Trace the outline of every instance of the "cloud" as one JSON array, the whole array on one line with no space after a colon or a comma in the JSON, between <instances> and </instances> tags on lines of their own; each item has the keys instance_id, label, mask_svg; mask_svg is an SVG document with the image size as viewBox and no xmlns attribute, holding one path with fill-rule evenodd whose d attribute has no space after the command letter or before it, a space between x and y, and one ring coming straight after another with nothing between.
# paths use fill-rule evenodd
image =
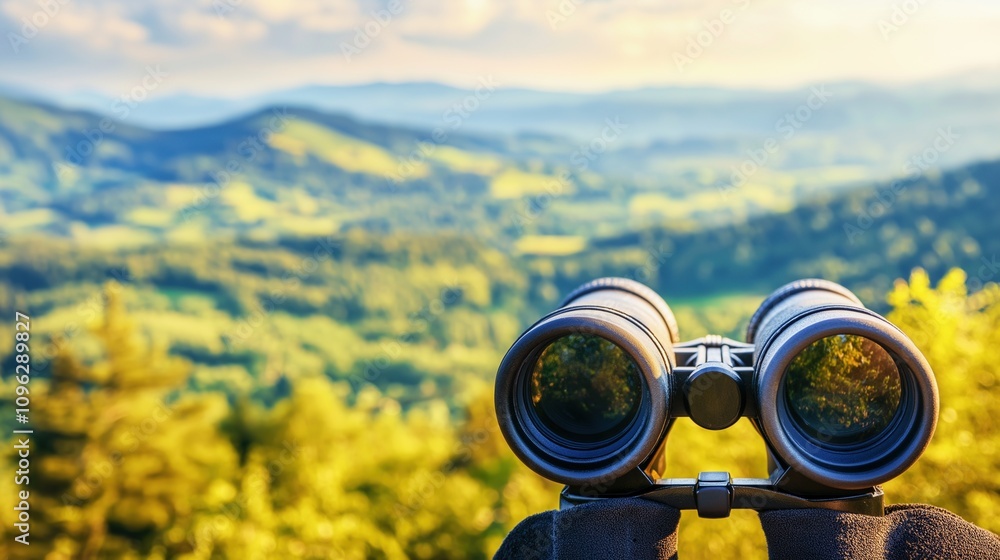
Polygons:
<instances>
[{"instance_id":1,"label":"cloud","mask_svg":"<svg viewBox=\"0 0 1000 560\"><path fill-rule=\"evenodd\" d=\"M261 21L247 20L239 20L221 17L196 11L190 10L181 13L175 17L181 30L195 36L212 41L240 42L261 40L268 34L268 26Z\"/></svg>"},{"instance_id":2,"label":"cloud","mask_svg":"<svg viewBox=\"0 0 1000 560\"><path fill-rule=\"evenodd\" d=\"M247 0L240 5L240 9L252 12L259 21L274 24L290 24L304 30L328 32L340 32L349 30L355 26L363 23L364 17L361 4L352 0L298 0L294 1L276 0Z\"/></svg>"},{"instance_id":3,"label":"cloud","mask_svg":"<svg viewBox=\"0 0 1000 560\"><path fill-rule=\"evenodd\" d=\"M884 81L916 80L1000 64L1000 48L994 38L1000 22L1000 3L971 0L921 4L886 40L878 23L891 17L903 0L883 2L848 0L828 5L788 0L450 0L205 0L189 4L168 0L55 0L61 8L28 43L0 55L0 71L5 78L32 87L111 90L125 86L147 65L162 64L173 72L164 89L235 95L312 83L430 80L461 84L490 73L507 85L578 89L607 89L659 83L776 87L842 79ZM34 18L41 9L33 0L0 0L0 32L20 34L23 18ZM345 61L340 45L382 18L391 1L403 8L388 21L381 22L362 53ZM725 10L729 21L703 45L691 64L678 69L673 57L713 29Z\"/></svg>"},{"instance_id":4,"label":"cloud","mask_svg":"<svg viewBox=\"0 0 1000 560\"><path fill-rule=\"evenodd\" d=\"M128 17L127 10L116 4L102 4L75 6L60 4L54 1L44 7L40 4L9 0L2 5L2 11L9 21L23 22L30 21L43 33L50 35L57 35L67 42L84 46L97 52L110 50L127 45L141 43L148 39L148 31L142 24Z\"/></svg>"},{"instance_id":5,"label":"cloud","mask_svg":"<svg viewBox=\"0 0 1000 560\"><path fill-rule=\"evenodd\" d=\"M417 38L435 37L440 38L473 37L498 20L505 19L509 20L511 13L517 11L518 3L513 1L506 4L484 0L459 0L452 2L442 2L438 0L413 0L404 3L399 19L400 33Z\"/></svg>"}]
</instances>

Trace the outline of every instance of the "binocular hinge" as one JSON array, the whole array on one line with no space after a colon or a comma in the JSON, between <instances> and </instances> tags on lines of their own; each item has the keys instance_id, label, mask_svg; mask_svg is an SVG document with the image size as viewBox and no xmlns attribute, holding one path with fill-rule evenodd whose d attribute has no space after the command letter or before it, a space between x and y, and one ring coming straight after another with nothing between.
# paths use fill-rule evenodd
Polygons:
<instances>
[{"instance_id":1,"label":"binocular hinge","mask_svg":"<svg viewBox=\"0 0 1000 560\"><path fill-rule=\"evenodd\" d=\"M731 512L733 493L732 478L728 472L700 472L695 487L695 497L696 507L699 517L716 519L729 517Z\"/></svg>"}]
</instances>

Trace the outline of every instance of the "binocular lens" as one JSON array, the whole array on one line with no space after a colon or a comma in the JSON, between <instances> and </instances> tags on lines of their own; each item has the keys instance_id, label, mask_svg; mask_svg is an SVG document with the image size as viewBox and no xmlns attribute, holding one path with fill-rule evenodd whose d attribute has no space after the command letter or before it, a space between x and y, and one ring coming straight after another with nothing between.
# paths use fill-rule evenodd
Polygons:
<instances>
[{"instance_id":1,"label":"binocular lens","mask_svg":"<svg viewBox=\"0 0 1000 560\"><path fill-rule=\"evenodd\" d=\"M819 445L845 446L870 441L887 430L896 416L902 398L902 383L898 367L890 354L880 344L862 336L840 334L819 339L802 350L791 362L784 377L784 396L791 417L801 431Z\"/></svg>"},{"instance_id":2,"label":"binocular lens","mask_svg":"<svg viewBox=\"0 0 1000 560\"><path fill-rule=\"evenodd\" d=\"M622 348L607 339L593 335L571 334L557 339L542 350L530 374L530 401L541 425L557 438L580 444L599 443L620 434L636 416L641 401L642 387L641 374L637 365Z\"/></svg>"},{"instance_id":3,"label":"binocular lens","mask_svg":"<svg viewBox=\"0 0 1000 560\"><path fill-rule=\"evenodd\" d=\"M910 339L885 318L865 308L853 293L834 283L818 280L802 280L781 287L764 301L748 326L748 340L755 344L755 390L760 412L757 420L773 454L772 458L811 480L831 488L855 490L878 485L898 475L915 462L929 442L936 423L938 400L934 377L929 365Z\"/></svg>"},{"instance_id":4,"label":"binocular lens","mask_svg":"<svg viewBox=\"0 0 1000 560\"><path fill-rule=\"evenodd\" d=\"M568 296L561 307L539 320L516 340L498 368L495 401L499 426L510 447L527 466L551 480L579 487L599 480L612 481L651 464L667 430L673 355L671 344L677 341L675 320L667 304L648 287L626 279L604 278L583 285Z\"/></svg>"},{"instance_id":5,"label":"binocular lens","mask_svg":"<svg viewBox=\"0 0 1000 560\"><path fill-rule=\"evenodd\" d=\"M869 310L847 289L831 282L809 279L785 285L766 298L749 322L746 345L714 335L679 345L677 323L667 303L648 287L624 278L601 278L575 289L559 308L541 318L516 340L497 369L495 403L500 430L516 455L533 470L551 480L582 487L598 481L608 489L640 472L656 477L665 469L663 443L674 418L687 415L704 428L723 429L742 416L750 416L767 444L769 468L782 484L808 492L862 490L888 481L912 465L929 443L937 419L938 397L932 370L913 342L885 318ZM716 377L705 390L699 386ZM623 492L631 482L612 491Z\"/></svg>"}]
</instances>

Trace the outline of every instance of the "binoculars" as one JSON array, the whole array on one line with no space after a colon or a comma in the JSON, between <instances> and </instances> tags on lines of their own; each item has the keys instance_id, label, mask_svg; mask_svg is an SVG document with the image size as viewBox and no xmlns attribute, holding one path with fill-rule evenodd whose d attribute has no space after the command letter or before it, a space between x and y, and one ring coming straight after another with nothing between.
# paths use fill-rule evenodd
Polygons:
<instances>
[{"instance_id":1,"label":"binoculars","mask_svg":"<svg viewBox=\"0 0 1000 560\"><path fill-rule=\"evenodd\" d=\"M714 335L680 343L676 319L665 301L650 288L626 278L601 278L579 287L556 309L527 329L506 353L496 376L495 406L502 434L519 459L541 476L566 485L560 496L561 508L612 497L639 496L682 509L696 509L701 517L728 517L732 508L756 509L820 508L882 516L884 495L879 485L899 475L917 460L932 438L940 403L932 370L912 341L885 318L868 309L846 288L828 281L807 278L785 285L767 297L749 321L745 343ZM667 436L674 420L685 416L705 429L722 430L746 416L761 435L766 449L769 478L733 478L726 472L702 472L695 478L664 478Z\"/></svg>"}]
</instances>

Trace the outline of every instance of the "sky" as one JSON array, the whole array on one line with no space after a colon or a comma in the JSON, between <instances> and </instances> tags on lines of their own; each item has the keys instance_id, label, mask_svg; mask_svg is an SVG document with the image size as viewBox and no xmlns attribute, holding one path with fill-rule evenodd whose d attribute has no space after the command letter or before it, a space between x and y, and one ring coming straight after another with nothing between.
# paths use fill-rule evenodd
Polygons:
<instances>
[{"instance_id":1,"label":"sky","mask_svg":"<svg viewBox=\"0 0 1000 560\"><path fill-rule=\"evenodd\" d=\"M0 83L58 94L82 90L115 94L143 82L152 67L163 78L161 91L223 97L236 97L311 84L350 84L371 82L434 81L469 88L488 75L499 86L574 91L597 91L655 85L708 85L773 89L855 79L886 84L927 81L957 75L1000 76L1000 3L995 0L842 0L827 2L781 0L381 0L373 1L335 0L0 0Z\"/></svg>"}]
</instances>

